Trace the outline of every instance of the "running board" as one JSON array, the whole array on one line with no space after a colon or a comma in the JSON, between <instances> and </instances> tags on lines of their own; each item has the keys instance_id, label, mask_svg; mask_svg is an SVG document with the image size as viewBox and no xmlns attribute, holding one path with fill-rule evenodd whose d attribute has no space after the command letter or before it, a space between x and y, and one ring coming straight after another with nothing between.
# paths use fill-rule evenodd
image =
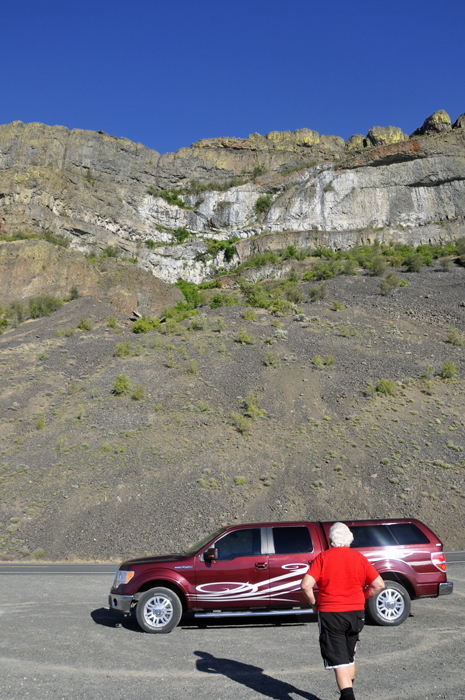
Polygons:
<instances>
[{"instance_id":1,"label":"running board","mask_svg":"<svg viewBox=\"0 0 465 700\"><path fill-rule=\"evenodd\" d=\"M303 614L313 614L312 608L306 609L275 610L261 611L235 611L227 612L221 611L217 612L199 613L194 613L194 617L203 619L208 618L235 617L247 617L270 616L302 615Z\"/></svg>"}]
</instances>

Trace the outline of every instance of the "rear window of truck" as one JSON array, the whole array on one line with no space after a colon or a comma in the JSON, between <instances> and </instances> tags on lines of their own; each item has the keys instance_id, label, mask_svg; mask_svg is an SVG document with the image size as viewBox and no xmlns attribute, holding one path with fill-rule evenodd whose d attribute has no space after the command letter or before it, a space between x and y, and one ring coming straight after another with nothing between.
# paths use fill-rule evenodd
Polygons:
<instances>
[{"instance_id":1,"label":"rear window of truck","mask_svg":"<svg viewBox=\"0 0 465 700\"><path fill-rule=\"evenodd\" d=\"M413 523L397 523L399 524L381 525L365 525L349 526L355 538L351 545L352 548L389 546L429 544L429 538Z\"/></svg>"}]
</instances>

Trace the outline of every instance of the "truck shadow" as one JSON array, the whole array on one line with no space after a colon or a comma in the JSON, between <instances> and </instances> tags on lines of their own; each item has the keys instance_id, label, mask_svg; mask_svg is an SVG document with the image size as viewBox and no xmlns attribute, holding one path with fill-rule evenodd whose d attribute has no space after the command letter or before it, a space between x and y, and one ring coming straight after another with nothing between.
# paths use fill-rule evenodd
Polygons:
<instances>
[{"instance_id":1,"label":"truck shadow","mask_svg":"<svg viewBox=\"0 0 465 700\"><path fill-rule=\"evenodd\" d=\"M123 616L121 613L115 612L104 607L94 610L90 613L92 620L99 625L112 628L122 627L133 632L143 633L137 622L137 621L133 615L127 616Z\"/></svg>"},{"instance_id":2,"label":"truck shadow","mask_svg":"<svg viewBox=\"0 0 465 700\"><path fill-rule=\"evenodd\" d=\"M301 690L290 684L274 678L264 673L262 669L256 666L225 658L218 658L206 652L200 651L194 652L199 658L196 663L197 671L205 673L222 675L253 690L263 696L276 700L293 700L291 693L299 696L308 700L320 700L322 699L311 693Z\"/></svg>"}]
</instances>

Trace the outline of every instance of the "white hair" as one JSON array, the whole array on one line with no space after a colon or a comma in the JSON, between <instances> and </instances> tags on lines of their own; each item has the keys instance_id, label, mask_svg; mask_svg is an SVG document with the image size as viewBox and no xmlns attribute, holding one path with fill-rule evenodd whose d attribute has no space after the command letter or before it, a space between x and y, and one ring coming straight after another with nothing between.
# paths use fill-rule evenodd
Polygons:
<instances>
[{"instance_id":1,"label":"white hair","mask_svg":"<svg viewBox=\"0 0 465 700\"><path fill-rule=\"evenodd\" d=\"M329 531L329 536L332 547L349 547L352 542L354 538L353 534L349 528L344 524L340 522L335 522L331 527Z\"/></svg>"}]
</instances>

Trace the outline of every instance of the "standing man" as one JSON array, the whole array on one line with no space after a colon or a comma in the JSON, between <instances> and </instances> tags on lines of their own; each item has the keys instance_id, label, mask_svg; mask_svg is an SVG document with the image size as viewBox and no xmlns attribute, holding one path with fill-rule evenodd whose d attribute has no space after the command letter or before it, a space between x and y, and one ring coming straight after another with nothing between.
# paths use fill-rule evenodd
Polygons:
<instances>
[{"instance_id":1,"label":"standing man","mask_svg":"<svg viewBox=\"0 0 465 700\"><path fill-rule=\"evenodd\" d=\"M301 585L303 593L318 615L320 635L319 639L321 652L326 669L334 669L340 693L340 700L355 700L352 684L355 676L355 665L354 658L357 642L365 621L365 600L378 594L385 586L384 581L368 560L359 552L349 548L354 536L348 527L339 521L330 528L329 535L331 548L320 553L312 563L307 574L303 578ZM313 589L315 583L319 589L317 605Z\"/></svg>"}]
</instances>

